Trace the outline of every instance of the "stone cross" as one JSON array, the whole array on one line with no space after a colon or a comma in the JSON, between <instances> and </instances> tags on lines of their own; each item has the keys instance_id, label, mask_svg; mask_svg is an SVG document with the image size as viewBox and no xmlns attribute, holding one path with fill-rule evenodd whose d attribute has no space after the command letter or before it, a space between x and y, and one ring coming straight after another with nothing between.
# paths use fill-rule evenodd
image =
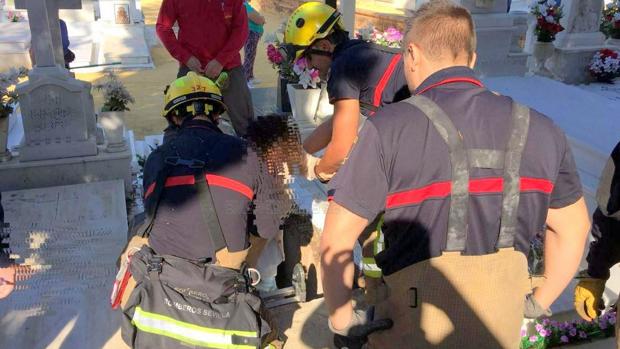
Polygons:
<instances>
[{"instance_id":1,"label":"stone cross","mask_svg":"<svg viewBox=\"0 0 620 349\"><path fill-rule=\"evenodd\" d=\"M32 40L32 47L37 67L46 67L59 65L64 67L64 56L61 38L59 22L59 9L82 9L81 0L15 0L15 9L27 9Z\"/></svg>"}]
</instances>

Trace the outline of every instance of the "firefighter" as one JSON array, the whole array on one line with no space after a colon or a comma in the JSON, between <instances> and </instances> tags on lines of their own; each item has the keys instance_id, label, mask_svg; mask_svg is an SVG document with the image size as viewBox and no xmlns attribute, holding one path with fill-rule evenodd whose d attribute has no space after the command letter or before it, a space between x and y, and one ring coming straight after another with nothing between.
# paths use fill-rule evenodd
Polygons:
<instances>
[{"instance_id":1,"label":"firefighter","mask_svg":"<svg viewBox=\"0 0 620 349\"><path fill-rule=\"evenodd\" d=\"M605 285L610 276L610 268L620 261L620 142L614 149L603 171L596 197L598 206L593 215L593 222L592 233L594 240L590 245L590 249L587 256L588 268L579 275L579 282L575 289L574 303L576 311L585 320L592 321L600 315L600 311L605 308L602 297L605 289ZM618 334L618 321L616 321L616 338L620 338Z\"/></svg>"},{"instance_id":2,"label":"firefighter","mask_svg":"<svg viewBox=\"0 0 620 349\"><path fill-rule=\"evenodd\" d=\"M356 138L361 121L366 117L372 116L379 107L399 101L410 96L404 76L402 55L395 50L360 40L349 40L349 34L344 28L341 14L334 8L320 2L307 2L298 7L288 19L284 37L286 56L291 59L306 58L310 66L318 70L322 79L327 80L327 91L330 103L334 104L334 115L320 126L304 141L309 179L316 178L326 183L337 171L343 162ZM367 291L367 302L374 303L376 285L380 283L381 274L374 260L373 248L378 237L377 226L381 217L377 217L367 228L359 239L363 249L363 261L364 285ZM325 148L324 156L320 159L310 155ZM360 113L365 117L360 119Z\"/></svg>"},{"instance_id":3,"label":"firefighter","mask_svg":"<svg viewBox=\"0 0 620 349\"><path fill-rule=\"evenodd\" d=\"M125 320L123 324L123 338L130 345L137 347L178 348L187 345L241 347L253 346L262 347L273 342L278 333L256 294L251 291L250 280L252 273L245 271L245 262L250 246L249 235L270 239L278 234L284 213L271 200L279 187L271 183L273 179L259 163L257 155L245 141L237 137L223 134L217 126L220 116L226 109L218 86L210 80L190 71L186 76L177 79L167 88L162 115L171 123L179 127L178 132L169 140L150 154L144 166L145 207L148 218L136 241L130 244L125 255L130 255L129 267L136 286L122 303ZM194 328L189 333L183 328ZM139 247L145 241L149 246ZM113 298L122 299L122 295Z\"/></svg>"},{"instance_id":4,"label":"firefighter","mask_svg":"<svg viewBox=\"0 0 620 349\"><path fill-rule=\"evenodd\" d=\"M466 9L446 0L435 0L421 6L412 16L404 42L404 73L413 97L384 107L366 122L348 159L329 185L335 192L327 213L321 244L323 285L330 327L342 347L368 340L368 348L383 348L387 343L396 348L515 348L519 346L519 331L523 317L533 318L550 314L549 307L571 280L580 262L589 225L589 220L576 167L565 135L551 120L539 113L486 89L474 73L476 39L472 17ZM376 257L388 290L371 312L354 311L351 301L352 249L361 231L380 211L385 211L383 228L386 248ZM526 258L532 237L546 226L550 232L546 240L545 283L535 290L531 289Z\"/></svg>"}]
</instances>

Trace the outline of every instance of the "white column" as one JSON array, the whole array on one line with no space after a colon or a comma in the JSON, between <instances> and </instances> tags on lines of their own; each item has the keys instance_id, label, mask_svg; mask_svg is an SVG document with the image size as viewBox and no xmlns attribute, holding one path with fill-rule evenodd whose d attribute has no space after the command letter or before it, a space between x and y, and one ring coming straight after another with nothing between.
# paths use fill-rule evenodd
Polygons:
<instances>
[{"instance_id":1,"label":"white column","mask_svg":"<svg viewBox=\"0 0 620 349\"><path fill-rule=\"evenodd\" d=\"M355 17L356 0L341 0L339 9L343 16L343 21L345 27L352 37L354 35Z\"/></svg>"}]
</instances>

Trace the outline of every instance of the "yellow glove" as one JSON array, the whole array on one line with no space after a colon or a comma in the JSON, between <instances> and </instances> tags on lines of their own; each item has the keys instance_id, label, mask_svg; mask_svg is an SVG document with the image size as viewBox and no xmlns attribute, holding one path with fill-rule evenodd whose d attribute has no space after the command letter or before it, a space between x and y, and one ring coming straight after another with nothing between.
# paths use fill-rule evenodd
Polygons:
<instances>
[{"instance_id":1,"label":"yellow glove","mask_svg":"<svg viewBox=\"0 0 620 349\"><path fill-rule=\"evenodd\" d=\"M606 280L593 278L581 278L575 289L574 296L574 305L577 312L584 320L591 321L598 317L604 307L602 296L605 289Z\"/></svg>"}]
</instances>

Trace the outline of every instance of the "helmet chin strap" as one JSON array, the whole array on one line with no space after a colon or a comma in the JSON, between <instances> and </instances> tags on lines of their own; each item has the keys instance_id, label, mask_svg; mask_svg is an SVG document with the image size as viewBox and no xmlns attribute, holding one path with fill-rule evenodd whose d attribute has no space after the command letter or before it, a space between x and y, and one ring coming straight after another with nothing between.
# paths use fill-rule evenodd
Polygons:
<instances>
[{"instance_id":1,"label":"helmet chin strap","mask_svg":"<svg viewBox=\"0 0 620 349\"><path fill-rule=\"evenodd\" d=\"M306 54L318 55L328 57L332 58L331 57L333 56L333 52L312 48L311 48L306 51Z\"/></svg>"}]
</instances>

